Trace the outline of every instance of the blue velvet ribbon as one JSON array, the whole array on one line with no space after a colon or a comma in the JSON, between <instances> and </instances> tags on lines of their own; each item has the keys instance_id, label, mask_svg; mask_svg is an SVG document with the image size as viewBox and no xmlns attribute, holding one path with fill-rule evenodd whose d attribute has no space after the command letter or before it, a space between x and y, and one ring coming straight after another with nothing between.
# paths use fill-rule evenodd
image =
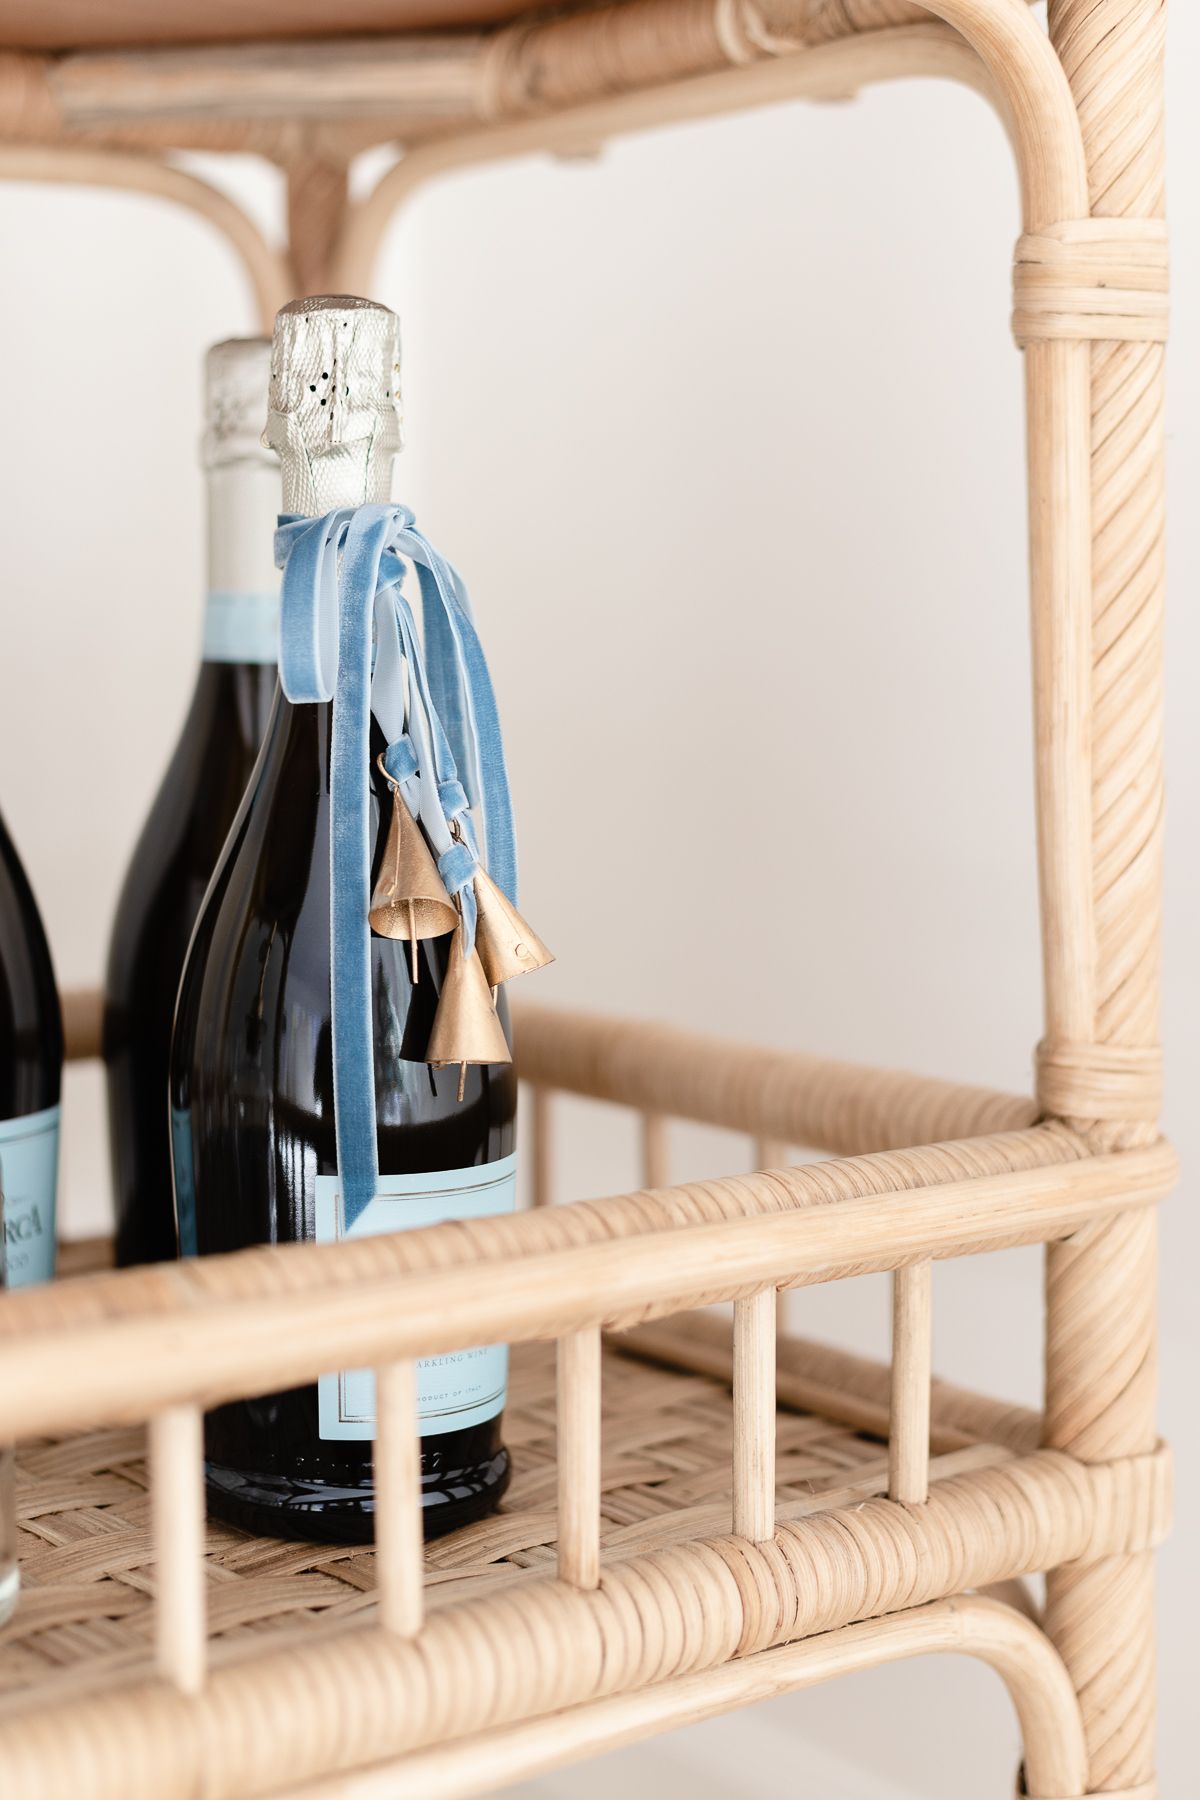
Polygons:
<instances>
[{"instance_id":1,"label":"blue velvet ribbon","mask_svg":"<svg viewBox=\"0 0 1200 1800\"><path fill-rule=\"evenodd\" d=\"M465 586L458 573L417 530L412 512L399 504L336 509L318 520L281 516L275 542L275 563L283 568L280 672L284 695L294 704L332 702L330 795L331 977L335 1128L346 1225L351 1226L374 1197L379 1182L371 1018L370 893L370 716L373 711L388 743L383 765L430 841L448 891L459 898L467 947L473 946L476 918L473 879L481 864L515 905L516 858L510 793L494 692ZM401 586L409 562L417 570L424 640ZM473 811L483 828L483 850L476 835Z\"/></svg>"}]
</instances>

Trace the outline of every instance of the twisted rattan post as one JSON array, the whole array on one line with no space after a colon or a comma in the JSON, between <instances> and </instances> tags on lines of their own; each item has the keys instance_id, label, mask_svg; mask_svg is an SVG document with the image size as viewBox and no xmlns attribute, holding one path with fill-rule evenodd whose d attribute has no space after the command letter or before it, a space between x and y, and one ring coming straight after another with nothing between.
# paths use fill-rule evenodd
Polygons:
<instances>
[{"instance_id":1,"label":"twisted rattan post","mask_svg":"<svg viewBox=\"0 0 1200 1800\"><path fill-rule=\"evenodd\" d=\"M1156 1133L1161 821L1161 639L1163 591L1163 332L1144 315L1140 335L1096 336L1091 347L1092 433L1092 899L1095 938L1091 1025L1086 1044L1043 1046L1040 1093L1048 1111L1074 1118L1099 1146L1150 1141ZM1155 1328L1155 1218L1150 1212L1108 1220L1047 1249L1047 1442L1088 1463L1139 1453L1154 1446ZM1050 0L1050 30L1076 98L1088 161L1092 217L1157 222L1164 211L1162 100L1163 0ZM1154 1794L1154 1664L1151 1553L1073 1565L1049 1576L1047 1624L1080 1693L1094 1793ZM1154 227L1140 226L1144 245L1154 245Z\"/></svg>"}]
</instances>

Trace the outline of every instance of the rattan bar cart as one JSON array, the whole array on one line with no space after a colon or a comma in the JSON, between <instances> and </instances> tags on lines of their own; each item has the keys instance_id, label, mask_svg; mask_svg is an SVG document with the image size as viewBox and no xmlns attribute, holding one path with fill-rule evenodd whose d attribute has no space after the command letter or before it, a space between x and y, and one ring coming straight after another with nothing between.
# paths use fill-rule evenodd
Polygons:
<instances>
[{"instance_id":1,"label":"rattan bar cart","mask_svg":"<svg viewBox=\"0 0 1200 1800\"><path fill-rule=\"evenodd\" d=\"M1170 1466L1154 1430L1155 1210L1176 1170L1157 1128L1161 780L1162 400L1167 270L1163 199L1161 0L1050 0L1048 32L1019 0L632 0L537 15L517 0L208 0L205 48L186 45L191 10L132 0L89 8L0 4L0 175L139 188L199 210L243 260L265 322L294 291L366 291L383 228L419 183L458 167L535 152L582 153L619 134L796 97L845 98L870 81L931 74L969 83L993 100L1020 164L1025 230L1016 248L1014 327L1026 364L1037 773L1045 1016L1032 1099L696 1037L664 1026L524 1008L517 1024L536 1206L515 1216L330 1247L304 1245L57 1283L0 1302L0 1437L19 1440L25 1589L0 1645L0 1789L14 1800L442 1799L476 1794L677 1724L889 1659L955 1649L987 1660L1009 1686L1024 1735L1023 1791L1039 1800L1154 1796L1151 1554L1168 1526ZM351 1364L379 1372L377 1551L266 1543L204 1522L201 1408ZM503 1337L515 1345L508 1433L521 1473L500 1515L421 1550L412 1360ZM1035 1241L1046 1245L1046 1392L1041 1416L930 1379L930 1261ZM644 1191L552 1207L555 1092L631 1107L643 1120ZM777 1290L891 1270L895 1330L890 1368L776 1333ZM257 150L287 172L292 244L281 256L228 200L169 160L183 147ZM755 1172L671 1187L662 1127L671 1116L733 1127L752 1141ZM403 149L367 199L348 203L347 164L379 142ZM66 995L71 1053L98 1054L98 1001ZM1045 1611L1015 1603L1030 1572L1048 1574ZM836 1159L788 1166L793 1145ZM732 1330L706 1306L733 1301ZM87 1258L65 1246L64 1275Z\"/></svg>"}]
</instances>

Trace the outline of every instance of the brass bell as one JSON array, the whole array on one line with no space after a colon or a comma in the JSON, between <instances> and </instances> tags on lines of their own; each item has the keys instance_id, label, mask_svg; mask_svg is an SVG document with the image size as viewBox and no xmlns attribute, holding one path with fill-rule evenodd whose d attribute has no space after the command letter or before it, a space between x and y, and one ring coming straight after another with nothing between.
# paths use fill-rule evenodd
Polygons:
<instances>
[{"instance_id":1,"label":"brass bell","mask_svg":"<svg viewBox=\"0 0 1200 1800\"><path fill-rule=\"evenodd\" d=\"M477 907L476 945L487 981L492 988L517 976L545 966L554 960L553 954L531 929L504 893L480 867L473 878Z\"/></svg>"},{"instance_id":2,"label":"brass bell","mask_svg":"<svg viewBox=\"0 0 1200 1800\"><path fill-rule=\"evenodd\" d=\"M392 784L393 812L379 874L371 899L368 916L371 927L382 936L411 942L412 980L418 980L417 941L442 936L456 928L458 916L418 822L412 816L398 786Z\"/></svg>"},{"instance_id":3,"label":"brass bell","mask_svg":"<svg viewBox=\"0 0 1200 1800\"><path fill-rule=\"evenodd\" d=\"M449 950L446 972L425 1059L436 1068L459 1064L465 1074L467 1064L511 1063L511 1052L477 951L465 953L462 926L457 929Z\"/></svg>"}]
</instances>

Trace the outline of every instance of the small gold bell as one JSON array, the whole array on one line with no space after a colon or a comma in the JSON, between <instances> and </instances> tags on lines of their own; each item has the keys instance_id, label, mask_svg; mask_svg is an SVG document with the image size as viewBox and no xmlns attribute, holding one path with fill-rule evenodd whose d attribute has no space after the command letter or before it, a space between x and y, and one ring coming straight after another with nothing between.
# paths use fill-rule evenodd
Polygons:
<instances>
[{"instance_id":1,"label":"small gold bell","mask_svg":"<svg viewBox=\"0 0 1200 1800\"><path fill-rule=\"evenodd\" d=\"M465 955L463 933L460 925L451 943L444 980L425 1059L436 1068L460 1063L464 1072L467 1064L511 1063L511 1052L477 951Z\"/></svg>"},{"instance_id":2,"label":"small gold bell","mask_svg":"<svg viewBox=\"0 0 1200 1800\"><path fill-rule=\"evenodd\" d=\"M382 936L411 942L412 980L417 981L417 941L444 935L455 928L458 916L418 823L413 819L398 786L392 784L393 812L379 874L371 899L368 916L371 927Z\"/></svg>"},{"instance_id":3,"label":"small gold bell","mask_svg":"<svg viewBox=\"0 0 1200 1800\"><path fill-rule=\"evenodd\" d=\"M477 905L476 945L488 984L493 987L524 973L534 971L554 961L553 954L535 934L503 892L480 867L473 880Z\"/></svg>"}]
</instances>

